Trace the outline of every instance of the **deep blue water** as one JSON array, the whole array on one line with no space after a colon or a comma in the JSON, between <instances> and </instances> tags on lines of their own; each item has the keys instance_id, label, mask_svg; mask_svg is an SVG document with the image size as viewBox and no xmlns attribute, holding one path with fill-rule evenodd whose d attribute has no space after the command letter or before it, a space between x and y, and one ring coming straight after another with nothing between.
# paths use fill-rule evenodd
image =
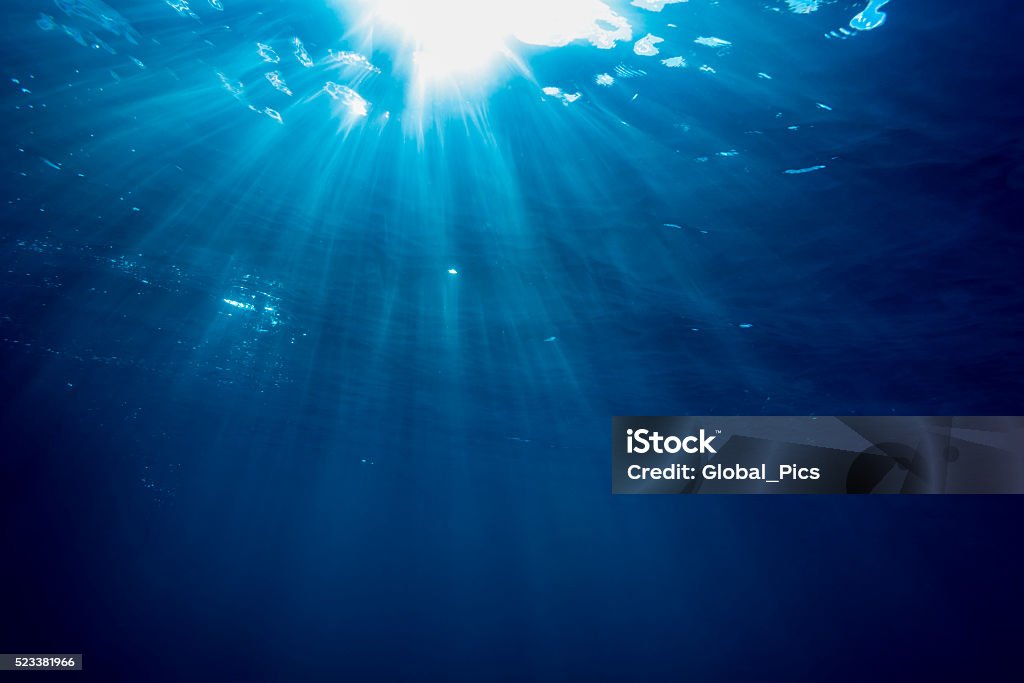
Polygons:
<instances>
[{"instance_id":1,"label":"deep blue water","mask_svg":"<svg viewBox=\"0 0 1024 683\"><path fill-rule=\"evenodd\" d=\"M992 676L1010 663L1020 635L1019 501L1013 499L611 497L610 416L654 414L1020 414L1024 173L1021 13L1017 3L891 0L883 26L830 38L868 3L838 1L801 15L783 3L693 0L653 13L611 2L633 22L633 39L603 51L582 42L558 49L520 48L527 75L505 66L490 83L431 105L417 122L397 54L359 41L348 17L321 0L223 0L224 12L194 0L189 18L160 0L33 0L5 8L0 51L0 279L0 574L0 651L82 652L95 680L720 680ZM327 80L357 90L369 108L354 116L323 90ZM329 51L358 50L380 71L324 66ZM649 32L666 38L655 57L635 55L632 42ZM296 36L316 64L305 68L293 53ZM292 95L272 88L266 72L278 71ZM281 62L263 62L256 43L271 46ZM708 35L731 42L716 48L693 42ZM543 87L581 96L567 104Z\"/></svg>"}]
</instances>

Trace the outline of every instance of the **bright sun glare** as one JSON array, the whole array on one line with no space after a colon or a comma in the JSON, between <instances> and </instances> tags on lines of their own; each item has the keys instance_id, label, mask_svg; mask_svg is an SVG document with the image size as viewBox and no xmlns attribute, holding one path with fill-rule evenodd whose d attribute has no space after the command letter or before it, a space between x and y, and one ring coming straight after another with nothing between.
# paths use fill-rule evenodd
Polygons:
<instances>
[{"instance_id":1,"label":"bright sun glare","mask_svg":"<svg viewBox=\"0 0 1024 683\"><path fill-rule=\"evenodd\" d=\"M517 64L516 42L537 46L560 47L577 40L586 40L600 48L612 48L617 41L631 39L630 23L601 0L336 0L339 4L355 9L360 25L375 41L380 40L395 54L396 63L409 72L420 88L449 84L459 85L484 79L504 60Z\"/></svg>"}]
</instances>

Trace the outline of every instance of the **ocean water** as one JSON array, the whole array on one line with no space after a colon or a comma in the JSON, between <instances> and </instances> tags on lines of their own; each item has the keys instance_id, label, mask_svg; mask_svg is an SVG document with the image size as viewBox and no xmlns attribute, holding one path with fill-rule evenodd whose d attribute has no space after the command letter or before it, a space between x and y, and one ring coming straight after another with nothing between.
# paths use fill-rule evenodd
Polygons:
<instances>
[{"instance_id":1,"label":"ocean water","mask_svg":"<svg viewBox=\"0 0 1024 683\"><path fill-rule=\"evenodd\" d=\"M367 3L315 0L33 0L5 6L0 51L0 368L0 575L0 651L81 652L95 680L726 680L758 677L818 680L838 667L844 676L992 675L1008 662L1021 602L1015 499L612 498L609 489L611 415L1019 414L1021 403L1022 123L1022 12L1016 2L761 0L607 3L611 16L587 2L459 3L377 3L415 22L367 24Z\"/></svg>"}]
</instances>

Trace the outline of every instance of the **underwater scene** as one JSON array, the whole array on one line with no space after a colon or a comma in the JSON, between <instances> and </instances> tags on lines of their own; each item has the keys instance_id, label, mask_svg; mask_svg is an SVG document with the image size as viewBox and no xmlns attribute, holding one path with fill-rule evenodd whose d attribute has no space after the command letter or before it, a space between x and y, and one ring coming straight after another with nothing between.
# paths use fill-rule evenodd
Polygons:
<instances>
[{"instance_id":1,"label":"underwater scene","mask_svg":"<svg viewBox=\"0 0 1024 683\"><path fill-rule=\"evenodd\" d=\"M277 680L808 680L1002 675L1012 658L1021 600L1015 498L614 497L608 473L613 415L1014 415L1022 412L1024 224L1024 9L1010 0L29 0L5 3L0 52L0 499L0 652L81 652L85 678L104 681Z\"/></svg>"}]
</instances>

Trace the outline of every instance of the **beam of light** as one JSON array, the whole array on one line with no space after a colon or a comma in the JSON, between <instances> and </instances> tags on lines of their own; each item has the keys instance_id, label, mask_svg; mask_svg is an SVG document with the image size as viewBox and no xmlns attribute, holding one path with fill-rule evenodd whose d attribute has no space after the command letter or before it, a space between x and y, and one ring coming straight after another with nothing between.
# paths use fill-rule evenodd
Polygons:
<instances>
[{"instance_id":1,"label":"beam of light","mask_svg":"<svg viewBox=\"0 0 1024 683\"><path fill-rule=\"evenodd\" d=\"M687 202L700 203L717 176L712 162L651 164L665 152L664 129L680 120L679 99L700 94L662 79L635 105L626 92L661 67L655 57L633 58L633 47L620 39L634 32L607 12L641 6L624 0L600 2L511 0L481 0L495 15L444 0L421 0L389 24L372 12L380 2L330 0L357 13L337 22L325 3L225 1L230 33L216 7L192 1L200 22L165 5L141 1L164 19L146 23L145 38L108 10L85 17L50 11L30 43L41 57L11 89L23 101L7 134L36 154L16 192L34 212L65 224L88 220L91 230L82 258L108 269L152 304L147 314L183 323L168 339L168 370L188 381L251 382L261 391L306 382L326 364L328 417L340 417L381 385L405 394L385 378L421 348L432 390L481 398L491 378L521 387L541 401L570 394L589 410L599 410L582 370L592 359L573 357L571 342L602 331L579 311L604 295L610 282L639 287L653 271L674 301L688 297L696 310L712 310L690 270L679 267L677 251L643 248L643 239L704 239L684 222ZM413 145L403 129L415 115L406 108L417 46L450 57L443 68L419 70L427 92L498 78L508 58L575 41L594 45L591 63L574 65L563 80L535 82L515 77L489 107L485 97L440 112L431 134ZM718 111L711 95L693 106L693 155L731 149L737 137L716 137ZM117 55L72 39L100 31ZM131 361L131 350L112 340L104 355ZM406 403L411 411L430 406L435 396L424 393ZM707 29L740 42L741 32L716 24ZM674 236L641 229L668 220ZM438 23L417 26L413 18L433 17L423 7L438 11ZM618 43L627 59L597 50ZM708 105L706 130L698 103ZM673 88L657 100L656 88ZM759 68L782 71L769 61Z\"/></svg>"}]
</instances>

